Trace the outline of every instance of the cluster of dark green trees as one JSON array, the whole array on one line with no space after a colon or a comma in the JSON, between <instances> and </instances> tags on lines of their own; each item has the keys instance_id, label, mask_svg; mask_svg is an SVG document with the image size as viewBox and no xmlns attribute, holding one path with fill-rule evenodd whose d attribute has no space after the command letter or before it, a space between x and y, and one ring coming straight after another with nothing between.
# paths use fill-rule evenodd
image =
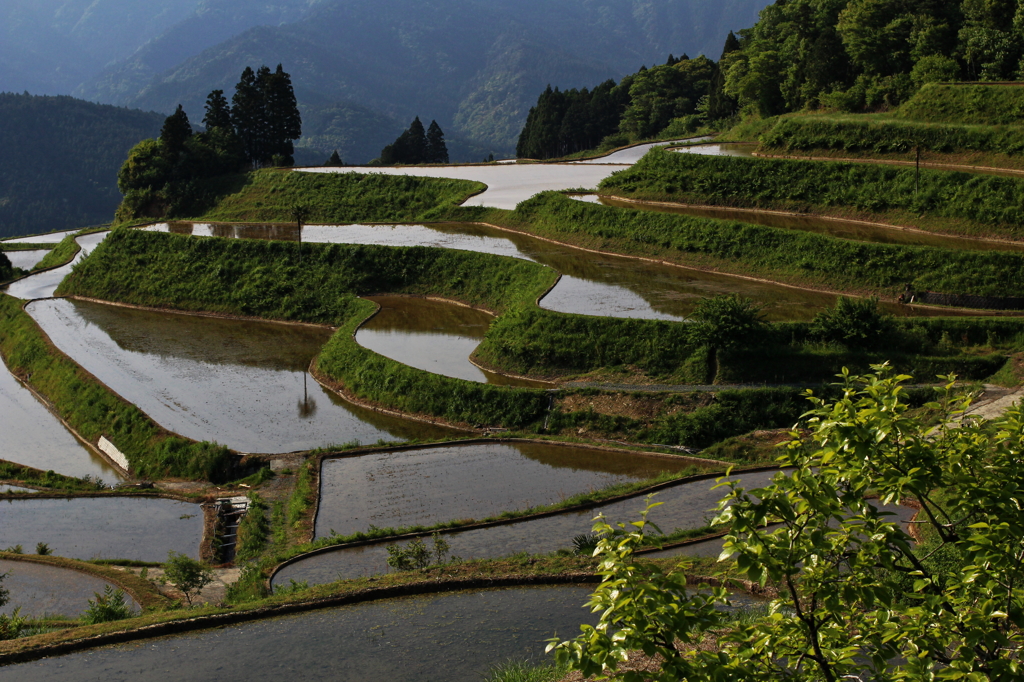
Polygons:
<instances>
[{"instance_id":1,"label":"cluster of dark green trees","mask_svg":"<svg viewBox=\"0 0 1024 682\"><path fill-rule=\"evenodd\" d=\"M680 59L670 55L666 64L650 68L642 67L638 73L625 77L617 84L611 79L592 89L560 91L549 86L531 109L517 145L517 157L544 159L558 157L598 147L610 148L665 134L686 135L708 120L727 117L735 113L736 102L723 93L724 76L718 64L703 56L691 59L684 54ZM725 46L724 55L739 48L739 42L731 32Z\"/></svg>"},{"instance_id":2,"label":"cluster of dark green trees","mask_svg":"<svg viewBox=\"0 0 1024 682\"><path fill-rule=\"evenodd\" d=\"M417 116L406 131L401 134L393 143L384 147L378 161L383 165L408 164L449 164L449 156L443 132L435 120L431 121L429 128L425 130L423 124Z\"/></svg>"},{"instance_id":3,"label":"cluster of dark green trees","mask_svg":"<svg viewBox=\"0 0 1024 682\"><path fill-rule=\"evenodd\" d=\"M229 104L222 90L215 90L207 97L204 120L206 131L196 134L182 106L164 121L159 138L143 140L132 149L118 174L118 187L125 196L117 215L118 220L130 220L142 217L159 217L194 212L211 199L211 189L205 180L263 166L292 166L295 140L301 136L301 120L290 77L279 64L274 72L264 65L254 72L249 66L244 70Z\"/></svg>"},{"instance_id":4,"label":"cluster of dark green trees","mask_svg":"<svg viewBox=\"0 0 1024 682\"><path fill-rule=\"evenodd\" d=\"M718 64L704 57L675 59L671 54L668 63L623 78L617 85L611 80L592 90L546 90L531 110L519 140L516 154L522 158L553 158L589 149L608 149L645 139L679 136L742 112L768 117L794 111L823 107L853 112L874 111L895 107L908 99L923 85L931 82L1024 80L1024 4L1016 0L777 0L762 11L757 25L728 37Z\"/></svg>"},{"instance_id":5,"label":"cluster of dark green trees","mask_svg":"<svg viewBox=\"0 0 1024 682\"><path fill-rule=\"evenodd\" d=\"M15 274L13 266L11 262L4 252L0 250L0 282L6 281L13 278Z\"/></svg>"},{"instance_id":6,"label":"cluster of dark green trees","mask_svg":"<svg viewBox=\"0 0 1024 682\"><path fill-rule=\"evenodd\" d=\"M725 90L741 104L765 116L821 106L851 111L872 110L900 104L925 83L947 81L1004 81L1024 78L1024 5L1016 0L779 0L762 11L757 25L741 32L741 49L724 60Z\"/></svg>"}]
</instances>

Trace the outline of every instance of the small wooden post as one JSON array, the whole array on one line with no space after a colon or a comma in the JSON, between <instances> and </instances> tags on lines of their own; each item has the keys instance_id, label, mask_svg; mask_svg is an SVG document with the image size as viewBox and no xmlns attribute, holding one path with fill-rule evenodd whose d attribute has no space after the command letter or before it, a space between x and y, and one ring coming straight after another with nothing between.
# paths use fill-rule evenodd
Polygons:
<instances>
[{"instance_id":1,"label":"small wooden post","mask_svg":"<svg viewBox=\"0 0 1024 682\"><path fill-rule=\"evenodd\" d=\"M920 170L921 150L919 145L916 149L916 194L919 194L920 190Z\"/></svg>"}]
</instances>

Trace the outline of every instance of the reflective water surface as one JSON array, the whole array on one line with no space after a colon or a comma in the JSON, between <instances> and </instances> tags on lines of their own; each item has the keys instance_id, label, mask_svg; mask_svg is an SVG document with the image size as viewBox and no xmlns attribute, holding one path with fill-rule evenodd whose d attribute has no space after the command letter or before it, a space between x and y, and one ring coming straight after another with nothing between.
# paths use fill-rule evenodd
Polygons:
<instances>
[{"instance_id":1,"label":"reflective water surface","mask_svg":"<svg viewBox=\"0 0 1024 682\"><path fill-rule=\"evenodd\" d=\"M447 302L400 296L366 297L382 306L377 314L361 326L356 335L356 341L362 346L407 365L442 375L476 382L515 386L544 387L545 383L513 378L480 369L468 359L482 340L493 317L485 312Z\"/></svg>"},{"instance_id":2,"label":"reflective water surface","mask_svg":"<svg viewBox=\"0 0 1024 682\"><path fill-rule=\"evenodd\" d=\"M361 682L475 682L482 679L490 668L511 658L522 660L542 660L547 639L556 636L567 638L578 635L580 623L596 624L595 616L584 608L591 586L560 586L499 589L401 598L346 606L70 654L22 664L0 667L0 680L63 682L109 682L115 680L145 680L155 682L214 680L226 682L281 682L285 680L322 680Z\"/></svg>"},{"instance_id":3,"label":"reflective water surface","mask_svg":"<svg viewBox=\"0 0 1024 682\"><path fill-rule=\"evenodd\" d=\"M170 431L197 440L214 441L243 452L268 453L290 452L355 441L370 443L400 439L437 437L448 432L440 428L385 416L347 404L309 378L305 370L332 332L325 328L212 318L140 310L64 299L33 302L27 309L56 345L97 378Z\"/></svg>"},{"instance_id":4,"label":"reflective water surface","mask_svg":"<svg viewBox=\"0 0 1024 682\"><path fill-rule=\"evenodd\" d=\"M48 252L47 250L32 250L28 251L5 251L4 253L15 268L19 268L25 270L29 270L37 264Z\"/></svg>"},{"instance_id":5,"label":"reflective water surface","mask_svg":"<svg viewBox=\"0 0 1024 682\"><path fill-rule=\"evenodd\" d=\"M2 585L10 592L10 601L0 609L0 613L9 614L20 607L22 616L41 617L45 615L61 615L72 619L77 618L88 608L88 600L93 599L96 593L102 594L106 586L118 587L100 578L77 571L33 562L0 560L0 573L7 573ZM126 602L136 611L140 610L138 603L125 592Z\"/></svg>"},{"instance_id":6,"label":"reflective water surface","mask_svg":"<svg viewBox=\"0 0 1024 682\"><path fill-rule=\"evenodd\" d=\"M203 512L199 505L166 499L133 497L99 497L66 499L24 499L0 501L0 548L22 545L25 551L32 552L39 542L48 543L54 555L86 560L100 558L163 562L171 549L197 559L203 532Z\"/></svg>"},{"instance_id":7,"label":"reflective water surface","mask_svg":"<svg viewBox=\"0 0 1024 682\"><path fill-rule=\"evenodd\" d=\"M109 232L100 232L79 237L75 239L81 248L78 254L72 262L63 266L27 277L8 286L6 291L9 295L26 300L51 297L61 282L71 271L74 265L90 253L93 248L104 240Z\"/></svg>"},{"instance_id":8,"label":"reflective water surface","mask_svg":"<svg viewBox=\"0 0 1024 682\"><path fill-rule=\"evenodd\" d=\"M545 553L572 546L573 536L591 531L594 516L602 512L611 523L635 521L646 504L644 498L633 498L628 500L599 505L587 510L486 528L446 534L452 556L468 559L496 558L519 552ZM287 585L291 579L317 584L387 572L387 546L393 542L375 544L314 555L282 568L273 578L273 585ZM712 479L681 484L659 492L653 501L665 503L651 511L650 517L666 534L678 529L703 527L713 515L713 510L724 494L722 490L712 490L716 482ZM763 486L771 479L775 472L737 474L746 489Z\"/></svg>"},{"instance_id":9,"label":"reflective water surface","mask_svg":"<svg viewBox=\"0 0 1024 682\"><path fill-rule=\"evenodd\" d=\"M345 535L366 530L372 525L382 528L432 524L455 519L483 519L510 510L519 510L554 503L573 495L622 483L649 479L663 472L679 472L693 465L675 459L539 443L489 443L419 449L326 460L322 464L320 504L316 520L316 534L319 538L335 532Z\"/></svg>"},{"instance_id":10,"label":"reflective water surface","mask_svg":"<svg viewBox=\"0 0 1024 682\"><path fill-rule=\"evenodd\" d=\"M0 452L0 459L6 460L45 471L52 470L57 473L77 477L91 476L100 478L110 485L121 478L120 474L102 458L81 445L56 417L39 402L33 394L16 380L0 362Z\"/></svg>"},{"instance_id":11,"label":"reflective water surface","mask_svg":"<svg viewBox=\"0 0 1024 682\"><path fill-rule=\"evenodd\" d=\"M638 145L617 151L602 157L591 159L569 162L575 164L632 164L638 161L651 149L655 147L684 143L692 143L705 140L710 140L712 137L706 136L704 137L664 141Z\"/></svg>"}]
</instances>

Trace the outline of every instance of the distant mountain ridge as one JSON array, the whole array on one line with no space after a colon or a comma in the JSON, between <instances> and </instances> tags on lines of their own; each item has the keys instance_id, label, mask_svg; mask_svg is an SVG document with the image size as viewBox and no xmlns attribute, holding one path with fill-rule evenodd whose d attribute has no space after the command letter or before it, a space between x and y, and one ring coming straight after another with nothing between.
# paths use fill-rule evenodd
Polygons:
<instances>
[{"instance_id":1,"label":"distant mountain ridge","mask_svg":"<svg viewBox=\"0 0 1024 682\"><path fill-rule=\"evenodd\" d=\"M633 72L642 64L662 63L669 53L706 53L717 58L727 32L752 25L767 0L661 0L445 0L284 0L253 5L237 0L207 0L198 11L76 89L76 94L97 101L168 112L181 102L195 122L201 119L203 99L212 88L230 89L244 66L283 63L293 77L299 101L309 125L299 146L325 153L337 147L347 161L365 162L377 154L377 141L390 141L415 115L437 120L454 141L453 159L474 160L458 154L459 139L467 156L481 151L511 152L531 104L548 83L564 88L589 86ZM344 114L332 117L324 113L337 110Z\"/></svg>"}]
</instances>

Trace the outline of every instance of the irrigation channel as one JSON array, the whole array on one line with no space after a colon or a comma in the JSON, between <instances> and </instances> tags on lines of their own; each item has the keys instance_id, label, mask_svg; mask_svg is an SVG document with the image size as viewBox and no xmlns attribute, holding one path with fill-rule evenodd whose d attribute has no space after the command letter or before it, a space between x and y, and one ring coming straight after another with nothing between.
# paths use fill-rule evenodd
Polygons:
<instances>
[{"instance_id":1,"label":"irrigation channel","mask_svg":"<svg viewBox=\"0 0 1024 682\"><path fill-rule=\"evenodd\" d=\"M197 558L203 537L204 517L202 508L196 504L152 497L102 497L11 499L0 501L0 549L20 545L28 552L33 551L37 543L44 542L52 549L54 555L84 560L97 559L122 559L152 562L164 562L171 550Z\"/></svg>"},{"instance_id":2,"label":"irrigation channel","mask_svg":"<svg viewBox=\"0 0 1024 682\"><path fill-rule=\"evenodd\" d=\"M107 586L118 587L101 578L74 570L30 561L0 560L0 573L5 573L4 586L10 593L11 599L6 606L0 608L0 613L9 615L20 607L22 616L42 617L59 615L68 618L77 618L88 608L88 600L93 598L96 593L102 594ZM140 610L138 603L126 593L126 602L136 611Z\"/></svg>"}]
</instances>

